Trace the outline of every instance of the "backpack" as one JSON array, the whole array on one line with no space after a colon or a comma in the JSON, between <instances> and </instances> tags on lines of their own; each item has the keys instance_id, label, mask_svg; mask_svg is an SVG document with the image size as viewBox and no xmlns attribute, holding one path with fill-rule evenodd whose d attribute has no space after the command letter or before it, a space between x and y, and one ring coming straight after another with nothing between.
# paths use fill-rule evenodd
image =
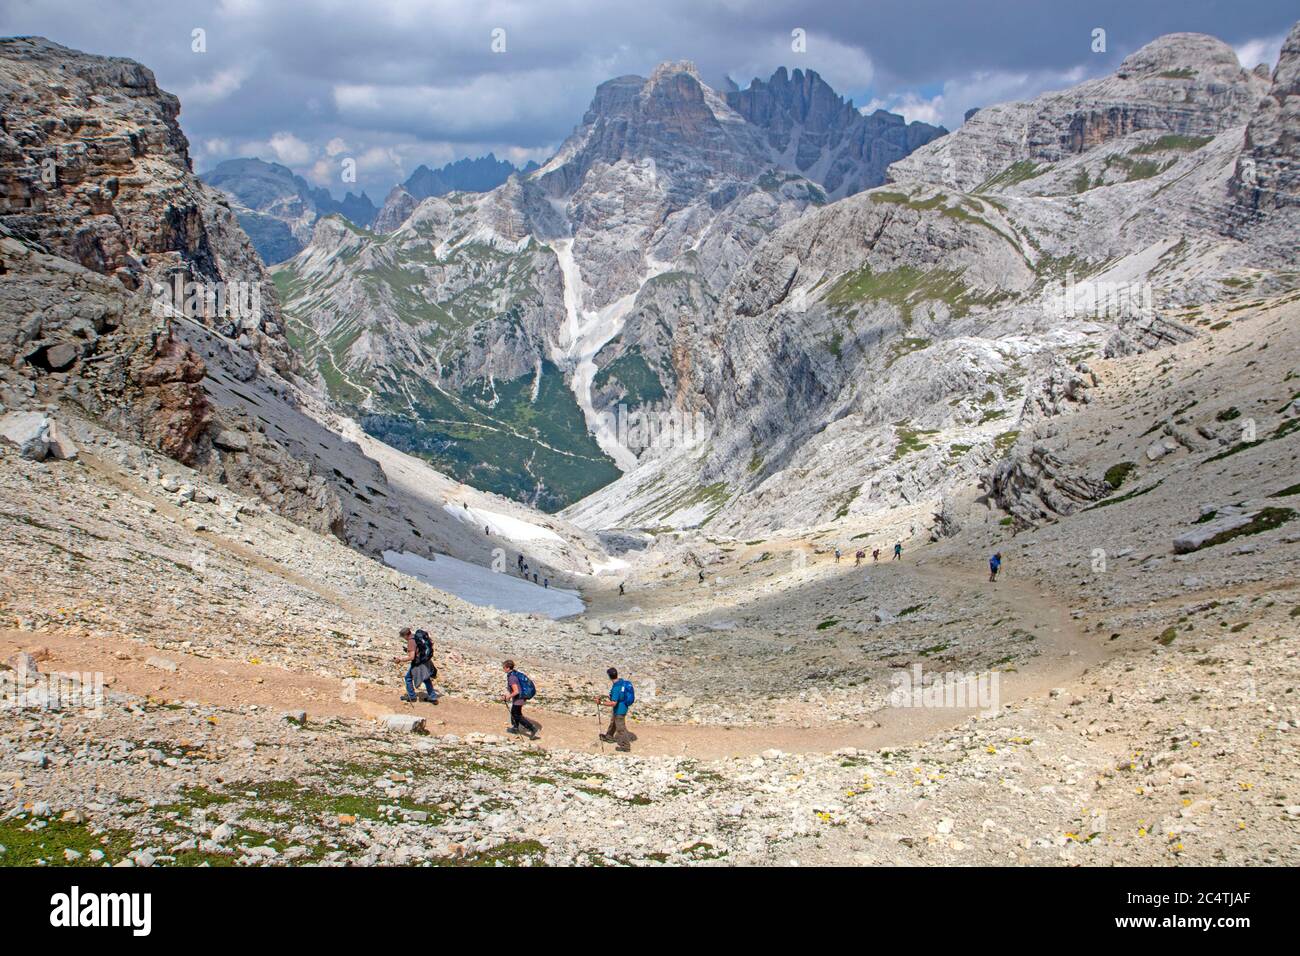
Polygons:
<instances>
[{"instance_id":1,"label":"backpack","mask_svg":"<svg viewBox=\"0 0 1300 956\"><path fill-rule=\"evenodd\" d=\"M415 658L412 662L413 665L425 664L430 662L433 654L433 649L431 640L427 632L422 629L415 631L413 637L416 648L416 654Z\"/></svg>"},{"instance_id":2,"label":"backpack","mask_svg":"<svg viewBox=\"0 0 1300 956\"><path fill-rule=\"evenodd\" d=\"M624 679L619 679L614 686L618 692L618 697L616 702L620 702L630 707L635 701L635 691L631 682Z\"/></svg>"},{"instance_id":3,"label":"backpack","mask_svg":"<svg viewBox=\"0 0 1300 956\"><path fill-rule=\"evenodd\" d=\"M526 674L520 671L516 670L511 672L517 684L520 697L525 700L530 700L534 698L536 694L536 689L534 684Z\"/></svg>"}]
</instances>

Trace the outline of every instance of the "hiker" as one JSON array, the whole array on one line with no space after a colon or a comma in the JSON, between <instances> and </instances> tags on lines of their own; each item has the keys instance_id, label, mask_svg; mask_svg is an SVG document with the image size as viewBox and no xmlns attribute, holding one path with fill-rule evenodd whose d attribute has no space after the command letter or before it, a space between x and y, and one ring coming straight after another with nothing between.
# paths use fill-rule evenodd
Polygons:
<instances>
[{"instance_id":1,"label":"hiker","mask_svg":"<svg viewBox=\"0 0 1300 956\"><path fill-rule=\"evenodd\" d=\"M538 726L523 716L522 708L526 702L534 697L536 692L535 686L526 674L516 670L514 660L505 660L502 665L506 675L508 692L502 698L510 704L510 714L511 726L507 729L507 733L514 734L526 733L530 739L536 739L538 735Z\"/></svg>"},{"instance_id":2,"label":"hiker","mask_svg":"<svg viewBox=\"0 0 1300 956\"><path fill-rule=\"evenodd\" d=\"M839 563L841 559L841 550L837 547L834 552L835 556L835 562Z\"/></svg>"},{"instance_id":3,"label":"hiker","mask_svg":"<svg viewBox=\"0 0 1300 956\"><path fill-rule=\"evenodd\" d=\"M894 550L894 555L893 560L901 560L902 552L902 546L901 541L895 543Z\"/></svg>"},{"instance_id":4,"label":"hiker","mask_svg":"<svg viewBox=\"0 0 1300 956\"><path fill-rule=\"evenodd\" d=\"M855 567L860 565L865 557L865 552L862 550L858 550L855 554Z\"/></svg>"},{"instance_id":5,"label":"hiker","mask_svg":"<svg viewBox=\"0 0 1300 956\"><path fill-rule=\"evenodd\" d=\"M875 548L872 553L873 563L878 563L879 560L880 550L879 548Z\"/></svg>"},{"instance_id":6,"label":"hiker","mask_svg":"<svg viewBox=\"0 0 1300 956\"><path fill-rule=\"evenodd\" d=\"M597 705L612 708L611 720L605 733L599 735L600 741L617 743L616 749L621 752L629 752L631 739L626 727L626 716L630 707L635 701L635 691L630 681L619 679L617 669L610 667L607 671L607 675L613 682L608 698L596 697Z\"/></svg>"},{"instance_id":7,"label":"hiker","mask_svg":"<svg viewBox=\"0 0 1300 956\"><path fill-rule=\"evenodd\" d=\"M995 583L1002 562L1001 553L995 553L989 560L990 575L988 580Z\"/></svg>"},{"instance_id":8,"label":"hiker","mask_svg":"<svg viewBox=\"0 0 1300 956\"><path fill-rule=\"evenodd\" d=\"M620 596L625 596L625 582L620 582L618 587Z\"/></svg>"},{"instance_id":9,"label":"hiker","mask_svg":"<svg viewBox=\"0 0 1300 956\"><path fill-rule=\"evenodd\" d=\"M705 574L703 570L704 569L700 569L698 573L698 579L699 583L705 583Z\"/></svg>"},{"instance_id":10,"label":"hiker","mask_svg":"<svg viewBox=\"0 0 1300 956\"><path fill-rule=\"evenodd\" d=\"M524 566L524 558L521 552L517 559L517 564L518 570L522 573Z\"/></svg>"},{"instance_id":11,"label":"hiker","mask_svg":"<svg viewBox=\"0 0 1300 956\"><path fill-rule=\"evenodd\" d=\"M549 589L549 579L548 577L543 579L543 585L545 589Z\"/></svg>"},{"instance_id":12,"label":"hiker","mask_svg":"<svg viewBox=\"0 0 1300 956\"><path fill-rule=\"evenodd\" d=\"M403 627L399 632L399 637L406 641L407 656L395 658L398 663L407 662L409 666L405 678L406 694L401 696L401 700L409 702L417 702L416 685L423 684L429 703L437 703L438 695L433 686L432 680L437 674L436 666L432 662L433 648L431 640L427 632L421 629L414 632L408 627Z\"/></svg>"}]
</instances>

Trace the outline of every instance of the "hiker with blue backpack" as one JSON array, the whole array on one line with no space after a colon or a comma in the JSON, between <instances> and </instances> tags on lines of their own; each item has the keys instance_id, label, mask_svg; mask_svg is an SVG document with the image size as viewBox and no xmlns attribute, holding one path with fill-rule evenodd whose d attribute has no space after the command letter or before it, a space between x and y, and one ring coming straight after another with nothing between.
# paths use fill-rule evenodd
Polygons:
<instances>
[{"instance_id":1,"label":"hiker with blue backpack","mask_svg":"<svg viewBox=\"0 0 1300 956\"><path fill-rule=\"evenodd\" d=\"M522 709L525 703L535 697L536 691L535 685L527 675L517 670L513 660L505 660L502 665L506 674L507 694L502 698L510 704L510 715L511 725L506 732L517 735L525 732L531 740L538 737L538 726L523 716Z\"/></svg>"},{"instance_id":2,"label":"hiker with blue backpack","mask_svg":"<svg viewBox=\"0 0 1300 956\"><path fill-rule=\"evenodd\" d=\"M631 682L624 679L619 679L617 670L612 667L607 670L607 676L614 682L608 696L596 698L598 705L612 708L611 720L605 733L599 734L599 739L604 742L615 742L617 751L630 752L631 737L626 726L626 716L635 699L635 691Z\"/></svg>"},{"instance_id":3,"label":"hiker with blue backpack","mask_svg":"<svg viewBox=\"0 0 1300 956\"><path fill-rule=\"evenodd\" d=\"M409 627L403 627L399 632L399 637L406 641L406 658L396 657L397 662L409 664L405 678L406 694L399 699L408 702L418 701L416 686L422 684L426 691L428 702L436 704L439 696L433 687L432 679L437 676L437 669L432 660L433 654L433 647L431 639L426 631L419 629L413 632Z\"/></svg>"},{"instance_id":4,"label":"hiker with blue backpack","mask_svg":"<svg viewBox=\"0 0 1300 956\"><path fill-rule=\"evenodd\" d=\"M1002 557L1000 553L995 553L989 560L990 575L988 580L995 583L1002 561Z\"/></svg>"}]
</instances>

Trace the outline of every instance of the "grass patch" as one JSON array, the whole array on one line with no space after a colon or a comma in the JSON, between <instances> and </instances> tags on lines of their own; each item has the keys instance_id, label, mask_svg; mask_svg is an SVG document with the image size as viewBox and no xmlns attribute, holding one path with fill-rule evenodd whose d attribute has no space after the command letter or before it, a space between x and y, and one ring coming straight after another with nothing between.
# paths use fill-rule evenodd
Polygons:
<instances>
[{"instance_id":1,"label":"grass patch","mask_svg":"<svg viewBox=\"0 0 1300 956\"><path fill-rule=\"evenodd\" d=\"M1112 466L1105 472L1104 479L1112 488L1118 490L1124 482L1136 468L1136 463L1129 461L1124 461Z\"/></svg>"}]
</instances>

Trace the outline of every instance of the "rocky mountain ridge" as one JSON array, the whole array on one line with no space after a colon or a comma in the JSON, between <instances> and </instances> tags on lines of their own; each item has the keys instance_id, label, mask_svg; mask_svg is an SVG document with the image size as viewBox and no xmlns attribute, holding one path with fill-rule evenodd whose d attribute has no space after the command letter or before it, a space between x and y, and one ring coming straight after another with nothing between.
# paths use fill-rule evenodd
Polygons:
<instances>
[{"instance_id":1,"label":"rocky mountain ridge","mask_svg":"<svg viewBox=\"0 0 1300 956\"><path fill-rule=\"evenodd\" d=\"M345 236L336 225L322 225L312 245L276 271L295 331L326 390L380 436L432 459L458 477L550 509L569 504L635 466L638 454L617 439L620 408L673 408L679 377L693 374L677 341L679 326L707 328L720 290L766 233L829 199L813 176L828 176L840 193L880 179L885 158L943 131L879 117L865 119L813 74L795 73L803 97L782 70L768 86L756 84L742 101L752 120L731 107L728 97L706 86L690 63L664 63L648 77L623 76L601 83L581 124L545 165L482 196L394 197L382 216L385 234Z\"/></svg>"},{"instance_id":2,"label":"rocky mountain ridge","mask_svg":"<svg viewBox=\"0 0 1300 956\"><path fill-rule=\"evenodd\" d=\"M587 526L700 526L737 535L842 522L870 527L892 508L920 508L907 533L926 533L948 496L962 496L1008 466L1044 476L1051 463L1034 457L1034 436L1044 403L1062 412L1086 398L1088 359L1160 347L1212 332L1198 304L1286 291L1298 282L1289 205L1270 215L1237 184L1251 126L1266 124L1273 159L1269 179L1286 183L1297 162L1293 136L1273 128L1292 119L1295 29L1271 80L1240 67L1230 46L1207 36L1182 34L1163 37L1127 58L1115 75L1025 103L983 108L961 129L891 165L890 184L841 200L778 229L764 240L722 293L710 335L685 348L701 368L695 393L677 395L714 423L710 443L650 462L565 512ZM1102 494L1101 476L1059 476L1056 484ZM1051 516L1040 504L1011 510L1017 522ZM1243 199L1253 218L1240 228Z\"/></svg>"}]
</instances>

